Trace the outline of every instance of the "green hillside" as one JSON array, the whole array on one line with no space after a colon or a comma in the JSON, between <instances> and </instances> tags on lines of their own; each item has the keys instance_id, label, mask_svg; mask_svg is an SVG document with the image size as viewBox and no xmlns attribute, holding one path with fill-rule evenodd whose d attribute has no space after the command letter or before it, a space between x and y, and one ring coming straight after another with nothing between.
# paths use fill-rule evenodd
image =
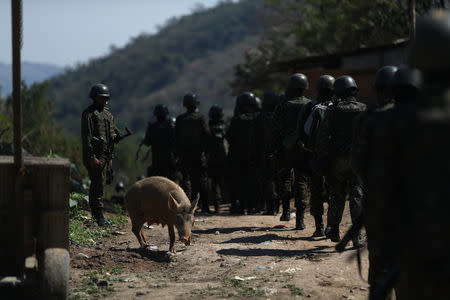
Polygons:
<instances>
[{"instance_id":1,"label":"green hillside","mask_svg":"<svg viewBox=\"0 0 450 300\"><path fill-rule=\"evenodd\" d=\"M202 102L201 110L205 112L211 104L218 103L230 108L231 96L229 86L232 76L232 68L244 59L245 48L255 47L259 42L262 30L259 17L264 4L264 0L243 0L239 2L223 1L216 8L194 12L190 15L171 20L154 35L141 34L124 47L112 50L110 54L79 66L51 79L48 86L49 96L54 99L58 108L56 115L57 120L62 121L66 129L78 135L81 111L91 102L87 97L91 85L97 82L105 83L110 87L112 98L109 105L119 121L119 125L126 124L135 130L143 130L152 112L152 107L157 103L167 103L172 113L179 113L182 108L180 102L184 93L191 91L198 93Z\"/></svg>"}]
</instances>

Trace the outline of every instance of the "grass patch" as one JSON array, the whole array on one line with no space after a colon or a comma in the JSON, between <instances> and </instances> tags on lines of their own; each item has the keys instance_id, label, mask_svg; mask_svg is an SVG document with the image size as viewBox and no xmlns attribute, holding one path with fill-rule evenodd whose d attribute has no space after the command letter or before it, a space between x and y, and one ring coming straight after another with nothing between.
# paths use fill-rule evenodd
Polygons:
<instances>
[{"instance_id":1,"label":"grass patch","mask_svg":"<svg viewBox=\"0 0 450 300\"><path fill-rule=\"evenodd\" d=\"M303 289L298 287L294 284L287 284L282 287L289 289L293 295L304 295L304 291Z\"/></svg>"},{"instance_id":2,"label":"grass patch","mask_svg":"<svg viewBox=\"0 0 450 300\"><path fill-rule=\"evenodd\" d=\"M237 293L238 293L238 297L254 297L263 295L263 291L254 288L250 286L246 283L242 281L234 279L231 279L231 286L235 288Z\"/></svg>"},{"instance_id":3,"label":"grass patch","mask_svg":"<svg viewBox=\"0 0 450 300\"><path fill-rule=\"evenodd\" d=\"M76 293L80 293L82 292L86 294L91 298L107 297L114 289L114 282L122 281L119 275L124 272L124 268L120 266L114 266L110 267L103 267L99 270L92 271L85 274L84 277L85 277L80 286L75 289L75 294L71 295L68 299L75 300L87 299L87 297ZM106 285L103 283L106 281Z\"/></svg>"},{"instance_id":4,"label":"grass patch","mask_svg":"<svg viewBox=\"0 0 450 300\"><path fill-rule=\"evenodd\" d=\"M99 238L109 238L113 237L115 232L121 228L128 222L127 216L122 212L106 219L112 223L112 226L99 227L93 220L90 213L82 209L78 205L70 208L69 237L73 243L83 246L94 246Z\"/></svg>"}]
</instances>

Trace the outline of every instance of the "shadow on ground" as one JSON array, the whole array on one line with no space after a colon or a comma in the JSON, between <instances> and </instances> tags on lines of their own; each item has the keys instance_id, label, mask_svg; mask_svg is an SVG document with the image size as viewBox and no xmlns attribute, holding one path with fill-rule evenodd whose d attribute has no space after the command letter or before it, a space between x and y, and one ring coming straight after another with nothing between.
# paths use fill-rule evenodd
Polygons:
<instances>
[{"instance_id":1,"label":"shadow on ground","mask_svg":"<svg viewBox=\"0 0 450 300\"><path fill-rule=\"evenodd\" d=\"M296 250L272 249L250 248L252 249L237 249L233 248L229 249L223 249L216 251L220 255L239 256L246 257L261 256L284 257L291 257L302 256L312 254L329 254L335 252L333 248L328 246L316 246L310 249ZM331 249L333 250L326 250Z\"/></svg>"}]
</instances>

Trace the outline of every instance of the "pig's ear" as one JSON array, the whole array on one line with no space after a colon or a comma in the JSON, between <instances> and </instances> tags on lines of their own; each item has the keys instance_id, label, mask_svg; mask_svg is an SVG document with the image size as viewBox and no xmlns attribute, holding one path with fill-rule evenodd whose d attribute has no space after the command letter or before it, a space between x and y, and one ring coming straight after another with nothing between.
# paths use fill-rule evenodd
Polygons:
<instances>
[{"instance_id":1,"label":"pig's ear","mask_svg":"<svg viewBox=\"0 0 450 300\"><path fill-rule=\"evenodd\" d=\"M178 203L173 197L170 193L169 195L169 203L168 203L170 211L171 210L177 212L180 205Z\"/></svg>"},{"instance_id":2,"label":"pig's ear","mask_svg":"<svg viewBox=\"0 0 450 300\"><path fill-rule=\"evenodd\" d=\"M197 207L198 201L199 201L199 197L198 195L194 201L193 199L193 202L191 204L190 211L191 213L194 212Z\"/></svg>"}]
</instances>

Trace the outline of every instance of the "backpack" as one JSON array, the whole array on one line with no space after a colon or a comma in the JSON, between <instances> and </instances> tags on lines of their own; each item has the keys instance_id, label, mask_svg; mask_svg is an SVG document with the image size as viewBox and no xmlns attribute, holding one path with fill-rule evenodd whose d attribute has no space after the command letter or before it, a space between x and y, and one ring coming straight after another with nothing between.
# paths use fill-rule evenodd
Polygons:
<instances>
[{"instance_id":1,"label":"backpack","mask_svg":"<svg viewBox=\"0 0 450 300\"><path fill-rule=\"evenodd\" d=\"M333 103L329 102L327 103L321 103L314 105L310 113L307 118L303 129L306 136L305 147L310 150L315 150L316 139L317 133L323 120L324 120L327 111Z\"/></svg>"},{"instance_id":2,"label":"backpack","mask_svg":"<svg viewBox=\"0 0 450 300\"><path fill-rule=\"evenodd\" d=\"M334 155L339 152L348 152L352 143L355 119L360 113L366 110L366 105L351 98L350 99L341 101L325 109L325 115L318 127L314 139L313 148L316 153L320 153L322 155Z\"/></svg>"}]
</instances>

